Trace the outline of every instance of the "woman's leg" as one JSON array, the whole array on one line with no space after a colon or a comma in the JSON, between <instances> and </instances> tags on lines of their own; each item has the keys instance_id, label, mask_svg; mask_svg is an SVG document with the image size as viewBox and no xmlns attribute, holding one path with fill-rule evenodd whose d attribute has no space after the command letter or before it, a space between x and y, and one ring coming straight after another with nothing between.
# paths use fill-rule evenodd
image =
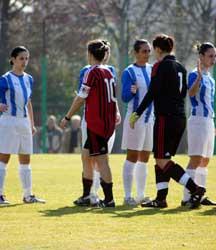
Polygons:
<instances>
[{"instance_id":1,"label":"woman's leg","mask_svg":"<svg viewBox=\"0 0 216 250\"><path fill-rule=\"evenodd\" d=\"M0 152L0 205L9 204L9 203L5 198L3 194L4 194L4 184L6 173L6 168L8 161L9 163L10 155L8 154L1 154Z\"/></svg>"}]
</instances>

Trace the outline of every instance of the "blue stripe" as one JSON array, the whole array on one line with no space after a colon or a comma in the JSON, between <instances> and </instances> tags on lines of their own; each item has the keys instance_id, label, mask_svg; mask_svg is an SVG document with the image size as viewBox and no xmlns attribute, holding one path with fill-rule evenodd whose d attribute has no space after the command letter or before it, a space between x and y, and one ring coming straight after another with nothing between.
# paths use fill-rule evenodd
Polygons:
<instances>
[{"instance_id":1,"label":"blue stripe","mask_svg":"<svg viewBox=\"0 0 216 250\"><path fill-rule=\"evenodd\" d=\"M215 88L214 89L215 84L213 80L211 78L209 79L211 86L211 103L213 114L214 117L214 102Z\"/></svg>"},{"instance_id":2,"label":"blue stripe","mask_svg":"<svg viewBox=\"0 0 216 250\"><path fill-rule=\"evenodd\" d=\"M30 84L31 93L30 94L30 98L31 98L33 90L33 81L32 77L28 76Z\"/></svg>"},{"instance_id":3,"label":"blue stripe","mask_svg":"<svg viewBox=\"0 0 216 250\"><path fill-rule=\"evenodd\" d=\"M12 116L16 116L16 112L17 112L16 108L15 97L15 91L13 83L10 75L9 75L5 78L7 78L9 86L10 91L10 95L11 109L12 107L11 114Z\"/></svg>"},{"instance_id":4,"label":"blue stripe","mask_svg":"<svg viewBox=\"0 0 216 250\"><path fill-rule=\"evenodd\" d=\"M139 90L137 89L135 96L134 94L133 103L133 112L136 110L139 104ZM128 71L131 77L131 78L134 82L135 83L137 79L136 78L135 72L134 72L133 68L128 68Z\"/></svg>"},{"instance_id":5,"label":"blue stripe","mask_svg":"<svg viewBox=\"0 0 216 250\"><path fill-rule=\"evenodd\" d=\"M150 84L150 80L146 70L146 67L142 67L142 72L145 79L146 85L147 85L147 89L148 89ZM146 111L145 122L146 124L149 120L149 118L151 114L153 105L152 102L147 109Z\"/></svg>"},{"instance_id":6,"label":"blue stripe","mask_svg":"<svg viewBox=\"0 0 216 250\"><path fill-rule=\"evenodd\" d=\"M24 117L27 117L26 106L28 99L27 95L27 91L24 81L24 77L22 76L23 77L18 77L19 79L20 85L21 83L21 88L23 93L24 99L24 108L23 106L24 113Z\"/></svg>"},{"instance_id":7,"label":"blue stripe","mask_svg":"<svg viewBox=\"0 0 216 250\"><path fill-rule=\"evenodd\" d=\"M0 94L1 102L5 104L7 104L6 96L6 92L8 89L7 79L4 77L3 76L1 80L5 82L5 83L2 87L2 89L0 89Z\"/></svg>"},{"instance_id":8,"label":"blue stripe","mask_svg":"<svg viewBox=\"0 0 216 250\"><path fill-rule=\"evenodd\" d=\"M196 113L196 106L198 106L198 100L197 102L195 95L194 97L190 97L190 99L192 107L192 115L194 115L195 117Z\"/></svg>"},{"instance_id":9,"label":"blue stripe","mask_svg":"<svg viewBox=\"0 0 216 250\"><path fill-rule=\"evenodd\" d=\"M208 117L208 109L206 108L205 97L204 99L206 91L206 88L203 83L200 91L200 100L203 105L203 113L204 117Z\"/></svg>"}]
</instances>

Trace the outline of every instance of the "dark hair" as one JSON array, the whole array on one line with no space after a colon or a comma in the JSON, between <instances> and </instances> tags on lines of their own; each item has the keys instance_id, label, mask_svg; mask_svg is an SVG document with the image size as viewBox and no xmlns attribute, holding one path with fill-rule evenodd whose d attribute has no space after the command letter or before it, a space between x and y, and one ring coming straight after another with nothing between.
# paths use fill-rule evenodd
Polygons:
<instances>
[{"instance_id":1,"label":"dark hair","mask_svg":"<svg viewBox=\"0 0 216 250\"><path fill-rule=\"evenodd\" d=\"M28 49L23 46L18 46L14 48L13 49L11 52L10 56L11 58L15 58L22 52L28 52L29 53ZM10 64L13 65L13 63L11 59L10 60Z\"/></svg>"},{"instance_id":2,"label":"dark hair","mask_svg":"<svg viewBox=\"0 0 216 250\"><path fill-rule=\"evenodd\" d=\"M161 49L162 51L167 52L171 52L173 50L174 44L174 38L170 36L163 34L159 34L161 35L157 35L153 41L153 47L155 48L157 47Z\"/></svg>"},{"instance_id":3,"label":"dark hair","mask_svg":"<svg viewBox=\"0 0 216 250\"><path fill-rule=\"evenodd\" d=\"M200 44L196 44L196 48L199 54L200 54L204 55L207 50L211 48L215 48L213 44L209 42L207 42Z\"/></svg>"},{"instance_id":4,"label":"dark hair","mask_svg":"<svg viewBox=\"0 0 216 250\"><path fill-rule=\"evenodd\" d=\"M140 49L143 44L147 44L150 45L150 44L147 40L143 39L137 39L134 43L133 47L135 52L139 52Z\"/></svg>"},{"instance_id":5,"label":"dark hair","mask_svg":"<svg viewBox=\"0 0 216 250\"><path fill-rule=\"evenodd\" d=\"M95 59L101 62L104 58L106 53L109 49L109 46L106 44L101 40L93 40L89 42L87 46L88 47L88 51L93 55Z\"/></svg>"}]
</instances>

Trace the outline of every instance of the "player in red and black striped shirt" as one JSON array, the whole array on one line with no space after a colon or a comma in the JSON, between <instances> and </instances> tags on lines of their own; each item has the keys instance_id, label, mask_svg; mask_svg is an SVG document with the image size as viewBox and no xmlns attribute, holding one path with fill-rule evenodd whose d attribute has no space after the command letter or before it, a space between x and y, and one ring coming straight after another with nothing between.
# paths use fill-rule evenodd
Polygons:
<instances>
[{"instance_id":1,"label":"player in red and black striped shirt","mask_svg":"<svg viewBox=\"0 0 216 250\"><path fill-rule=\"evenodd\" d=\"M85 119L87 123L87 138L84 146L85 154L94 157L94 160L98 166L101 176L101 184L105 197L104 201L100 202L100 206L105 207L114 207L115 205L113 198L112 187L112 176L108 161L108 141L114 131L118 110L117 101L115 95L115 81L109 68L103 65L102 66L103 60L109 47L100 40L94 40L88 43L88 61L92 66L86 73L84 77L83 83L79 91L78 95L74 100L68 112L61 122L60 126L63 128L66 126L67 122L76 111L85 103ZM92 183L92 170L84 165L83 168L83 196L78 199L74 204L81 205L85 205L89 203L89 196Z\"/></svg>"}]
</instances>

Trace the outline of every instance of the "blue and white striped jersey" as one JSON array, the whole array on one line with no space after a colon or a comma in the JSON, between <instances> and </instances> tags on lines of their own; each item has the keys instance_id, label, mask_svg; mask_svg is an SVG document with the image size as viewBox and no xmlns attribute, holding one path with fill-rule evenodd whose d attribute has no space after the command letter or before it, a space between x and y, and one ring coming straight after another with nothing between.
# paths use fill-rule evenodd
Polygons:
<instances>
[{"instance_id":1,"label":"blue and white striped jersey","mask_svg":"<svg viewBox=\"0 0 216 250\"><path fill-rule=\"evenodd\" d=\"M122 76L122 98L123 102L127 103L127 114L130 114L136 110L139 105L142 101L148 90L150 82L151 76L152 65L148 64L145 65L147 66L138 66L135 64L131 64L123 71ZM152 102L142 115L140 119L146 123L150 121L152 122L154 120L154 116L153 112L154 112L153 104ZM138 85L138 88L135 95L131 91L131 85L135 85L134 84Z\"/></svg>"},{"instance_id":2,"label":"blue and white striped jersey","mask_svg":"<svg viewBox=\"0 0 216 250\"><path fill-rule=\"evenodd\" d=\"M213 118L214 116L214 103L215 85L215 81L212 77L209 72L203 73L202 72L202 77L199 90L197 94L193 97L190 97L191 109L191 115L195 116L199 116ZM188 89L189 87L190 89L197 77L197 68L196 68L189 74L188 79Z\"/></svg>"},{"instance_id":3,"label":"blue and white striped jersey","mask_svg":"<svg viewBox=\"0 0 216 250\"><path fill-rule=\"evenodd\" d=\"M4 104L8 105L8 110L2 114L3 116L8 115L6 116L26 117L28 116L27 103L32 94L33 80L32 76L26 73L23 73L25 74L19 76L10 71L10 72L5 73L4 75L0 77L0 103L4 103Z\"/></svg>"},{"instance_id":4,"label":"blue and white striped jersey","mask_svg":"<svg viewBox=\"0 0 216 250\"><path fill-rule=\"evenodd\" d=\"M87 65L80 70L79 81L78 90L79 90L83 82L83 80L84 76L87 71L91 66L92 65ZM109 68L112 73L115 80L117 79L116 71L114 67L110 65L104 65Z\"/></svg>"}]
</instances>

